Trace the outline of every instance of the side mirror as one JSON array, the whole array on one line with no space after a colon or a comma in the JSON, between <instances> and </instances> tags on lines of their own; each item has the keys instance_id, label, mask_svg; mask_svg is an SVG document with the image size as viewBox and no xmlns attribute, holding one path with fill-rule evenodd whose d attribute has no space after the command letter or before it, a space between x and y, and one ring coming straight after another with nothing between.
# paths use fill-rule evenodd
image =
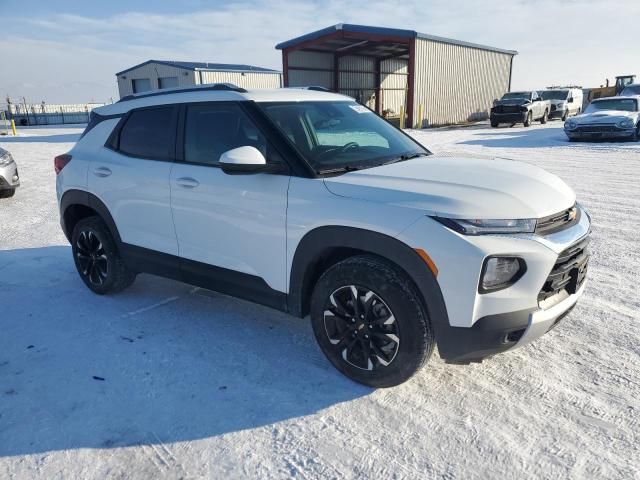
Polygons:
<instances>
[{"instance_id":1,"label":"side mirror","mask_svg":"<svg viewBox=\"0 0 640 480\"><path fill-rule=\"evenodd\" d=\"M222 170L228 174L250 174L267 172L273 170L272 165L267 164L266 160L262 153L254 147L250 146L244 146L232 149L225 152L220 156L219 163Z\"/></svg>"},{"instance_id":2,"label":"side mirror","mask_svg":"<svg viewBox=\"0 0 640 480\"><path fill-rule=\"evenodd\" d=\"M568 98L567 102L569 103L573 103L574 101L572 97L571 97L569 98Z\"/></svg>"}]
</instances>

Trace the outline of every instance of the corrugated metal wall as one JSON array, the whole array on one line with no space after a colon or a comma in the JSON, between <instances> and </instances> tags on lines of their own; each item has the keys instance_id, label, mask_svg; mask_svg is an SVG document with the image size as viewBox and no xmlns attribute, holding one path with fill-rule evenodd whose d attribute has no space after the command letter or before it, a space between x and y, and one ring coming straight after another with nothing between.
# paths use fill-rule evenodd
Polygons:
<instances>
[{"instance_id":1,"label":"corrugated metal wall","mask_svg":"<svg viewBox=\"0 0 640 480\"><path fill-rule=\"evenodd\" d=\"M372 108L375 106L375 85L376 81L375 74L375 61L372 57L352 56L339 57L339 89L340 93L353 97L359 102Z\"/></svg>"},{"instance_id":2,"label":"corrugated metal wall","mask_svg":"<svg viewBox=\"0 0 640 480\"><path fill-rule=\"evenodd\" d=\"M208 71L196 71L196 77L201 76L203 84L214 83L231 83L243 88L256 89L269 89L281 87L281 73L248 72L244 73L238 72ZM198 77L195 82L200 83L200 79Z\"/></svg>"},{"instance_id":3,"label":"corrugated metal wall","mask_svg":"<svg viewBox=\"0 0 640 480\"><path fill-rule=\"evenodd\" d=\"M419 104L424 106L423 126L441 125L486 119L493 100L502 96L509 88L510 67L512 56L508 54L457 45L443 43L417 38L416 42L415 55L415 78L414 123L416 127L420 124L419 113Z\"/></svg>"},{"instance_id":4,"label":"corrugated metal wall","mask_svg":"<svg viewBox=\"0 0 640 480\"><path fill-rule=\"evenodd\" d=\"M196 84L194 72L189 70L161 64L150 63L124 73L117 77L119 92L121 98L127 95L133 94L132 83L132 79L142 79L146 78L150 79L152 89L158 89L158 77L177 77L179 86L187 86Z\"/></svg>"},{"instance_id":5,"label":"corrugated metal wall","mask_svg":"<svg viewBox=\"0 0 640 480\"><path fill-rule=\"evenodd\" d=\"M311 86L320 86L334 90L333 79L333 55L328 53L300 51L295 51L288 54L288 83L290 87Z\"/></svg>"},{"instance_id":6,"label":"corrugated metal wall","mask_svg":"<svg viewBox=\"0 0 640 480\"><path fill-rule=\"evenodd\" d=\"M408 68L408 61L403 59L388 59L381 62L381 76L382 96L381 107L382 111L390 111L390 116L395 116L399 115L401 106L406 106L406 96Z\"/></svg>"},{"instance_id":7,"label":"corrugated metal wall","mask_svg":"<svg viewBox=\"0 0 640 480\"><path fill-rule=\"evenodd\" d=\"M149 78L152 89L159 89L158 77L177 77L179 87L198 85L202 75L202 83L232 83L244 88L281 88L281 73L248 72L244 74L240 72L196 71L161 64L151 63L117 76L120 98L134 93L132 89L132 80Z\"/></svg>"}]
</instances>

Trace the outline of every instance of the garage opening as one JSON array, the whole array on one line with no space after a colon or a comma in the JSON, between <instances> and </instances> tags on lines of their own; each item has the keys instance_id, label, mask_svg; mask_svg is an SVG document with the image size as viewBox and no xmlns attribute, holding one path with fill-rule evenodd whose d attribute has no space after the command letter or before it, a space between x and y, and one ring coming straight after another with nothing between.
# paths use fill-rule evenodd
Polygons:
<instances>
[{"instance_id":1,"label":"garage opening","mask_svg":"<svg viewBox=\"0 0 640 480\"><path fill-rule=\"evenodd\" d=\"M394 36L394 29L385 29L386 33L377 33L375 28L361 27L355 30L332 27L277 45L283 51L283 82L285 87L306 86L321 86L352 97L388 119L402 125L411 123L413 115L413 65L411 52L416 40L403 34L399 29Z\"/></svg>"}]
</instances>

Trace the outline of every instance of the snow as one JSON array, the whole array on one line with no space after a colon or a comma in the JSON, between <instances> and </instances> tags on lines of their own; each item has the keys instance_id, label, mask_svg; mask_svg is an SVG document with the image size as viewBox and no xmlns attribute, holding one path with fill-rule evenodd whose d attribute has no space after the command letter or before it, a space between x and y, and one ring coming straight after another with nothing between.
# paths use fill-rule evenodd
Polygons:
<instances>
[{"instance_id":1,"label":"snow","mask_svg":"<svg viewBox=\"0 0 640 480\"><path fill-rule=\"evenodd\" d=\"M491 129L484 125L410 132L435 152L512 158L539 165L568 181L593 216L593 240L588 289L573 313L552 332L528 346L470 366L447 366L435 355L425 369L407 383L394 389L372 390L345 379L325 360L315 343L309 323L272 310L168 280L141 274L131 288L116 296L97 297L84 287L74 269L69 247L59 227L52 158L68 150L81 133L81 127L20 129L20 137L0 137L0 145L14 153L23 182L15 197L0 201L0 478L400 478L638 478L640 474L640 298L637 287L640 279L640 143L568 143L557 121L544 126Z\"/></svg>"}]
</instances>

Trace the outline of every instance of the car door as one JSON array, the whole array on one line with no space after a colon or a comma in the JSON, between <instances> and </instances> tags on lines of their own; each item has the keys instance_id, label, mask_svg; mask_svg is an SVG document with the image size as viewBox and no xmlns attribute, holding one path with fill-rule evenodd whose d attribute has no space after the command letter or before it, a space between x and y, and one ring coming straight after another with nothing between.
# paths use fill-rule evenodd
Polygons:
<instances>
[{"instance_id":1,"label":"car door","mask_svg":"<svg viewBox=\"0 0 640 480\"><path fill-rule=\"evenodd\" d=\"M542 112L541 111L541 104L540 99L537 92L533 91L531 99L532 103L532 111L533 117L534 119L540 117Z\"/></svg>"},{"instance_id":2,"label":"car door","mask_svg":"<svg viewBox=\"0 0 640 480\"><path fill-rule=\"evenodd\" d=\"M132 110L124 117L105 146L92 159L88 176L89 191L96 195L107 207L115 223L122 241L127 244L177 256L178 248L172 218L169 181L172 163L175 156L175 135L177 126L178 108L170 105Z\"/></svg>"},{"instance_id":3,"label":"car door","mask_svg":"<svg viewBox=\"0 0 640 480\"><path fill-rule=\"evenodd\" d=\"M230 175L223 172L218 163L221 153L242 146L254 146L264 154L268 162L281 163L282 159L241 104L234 102L213 103L184 105L181 115L181 125L179 129L180 154L181 160L174 165L171 174L171 202L183 272L186 281L246 298L254 299L273 290L280 292L286 292L286 215L289 174L269 174L265 173Z\"/></svg>"}]
</instances>

